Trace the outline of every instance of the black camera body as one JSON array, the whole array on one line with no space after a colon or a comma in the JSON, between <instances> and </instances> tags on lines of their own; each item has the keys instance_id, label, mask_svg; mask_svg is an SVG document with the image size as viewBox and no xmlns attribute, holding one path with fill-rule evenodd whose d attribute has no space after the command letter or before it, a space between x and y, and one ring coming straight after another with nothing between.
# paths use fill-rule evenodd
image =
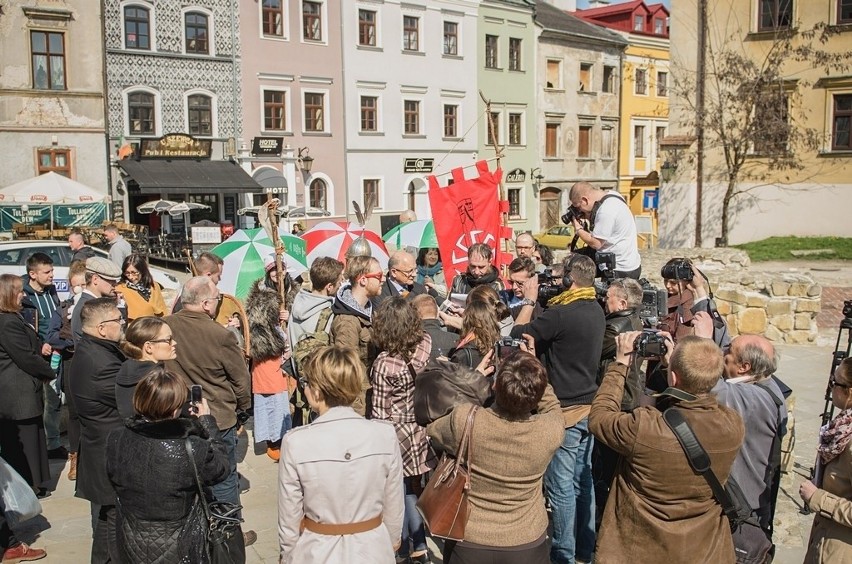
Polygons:
<instances>
[{"instance_id":1,"label":"black camera body","mask_svg":"<svg viewBox=\"0 0 852 564\"><path fill-rule=\"evenodd\" d=\"M852 300L845 300L844 299L842 312L845 318L852 318Z\"/></svg>"},{"instance_id":2,"label":"black camera body","mask_svg":"<svg viewBox=\"0 0 852 564\"><path fill-rule=\"evenodd\" d=\"M524 341L521 339L517 339L510 337L502 337L494 344L495 354L495 359L499 360L504 358L519 350Z\"/></svg>"},{"instance_id":3,"label":"black camera body","mask_svg":"<svg viewBox=\"0 0 852 564\"><path fill-rule=\"evenodd\" d=\"M562 293L565 289L562 278L553 274L552 270L549 266L545 271L538 274L538 281L539 285L538 292L538 301L541 306L545 307L550 299Z\"/></svg>"},{"instance_id":4,"label":"black camera body","mask_svg":"<svg viewBox=\"0 0 852 564\"><path fill-rule=\"evenodd\" d=\"M689 260L685 258L678 258L671 261L663 266L661 270L661 275L663 279L688 281L692 281L694 277L694 271Z\"/></svg>"},{"instance_id":5,"label":"black camera body","mask_svg":"<svg viewBox=\"0 0 852 564\"><path fill-rule=\"evenodd\" d=\"M581 220L582 218L582 212L574 206L569 206L565 213L560 218L563 224L567 225L571 225L574 219Z\"/></svg>"},{"instance_id":6,"label":"black camera body","mask_svg":"<svg viewBox=\"0 0 852 564\"><path fill-rule=\"evenodd\" d=\"M655 330L643 330L641 334L634 340L634 351L637 356L643 358L662 358L668 353L668 346L663 335Z\"/></svg>"}]
</instances>

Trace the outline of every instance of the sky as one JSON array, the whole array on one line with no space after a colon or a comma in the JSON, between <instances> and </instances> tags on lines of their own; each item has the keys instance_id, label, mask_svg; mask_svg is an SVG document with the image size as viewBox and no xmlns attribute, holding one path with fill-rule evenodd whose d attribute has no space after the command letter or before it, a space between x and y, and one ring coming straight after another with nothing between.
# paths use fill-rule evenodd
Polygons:
<instances>
[{"instance_id":1,"label":"sky","mask_svg":"<svg viewBox=\"0 0 852 564\"><path fill-rule=\"evenodd\" d=\"M588 7L588 0L577 0L577 9L584 9ZM670 9L671 5L671 0L662 0L662 2L666 7ZM622 3L630 0L613 0L610 4L617 4ZM651 4L658 3L660 0L646 0L646 4Z\"/></svg>"}]
</instances>

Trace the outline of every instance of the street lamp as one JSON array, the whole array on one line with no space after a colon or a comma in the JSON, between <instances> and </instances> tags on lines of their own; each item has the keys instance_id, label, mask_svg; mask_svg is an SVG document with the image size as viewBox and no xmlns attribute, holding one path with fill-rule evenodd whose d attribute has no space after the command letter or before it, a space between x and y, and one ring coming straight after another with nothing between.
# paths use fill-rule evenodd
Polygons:
<instances>
[{"instance_id":1,"label":"street lamp","mask_svg":"<svg viewBox=\"0 0 852 564\"><path fill-rule=\"evenodd\" d=\"M314 159L309 154L309 147L298 148L298 157L297 161L301 170L307 173L311 173L312 166Z\"/></svg>"},{"instance_id":2,"label":"street lamp","mask_svg":"<svg viewBox=\"0 0 852 564\"><path fill-rule=\"evenodd\" d=\"M532 168L530 172L530 176L532 181L532 185L536 193L539 192L540 188L541 181L544 180L545 176L541 174L541 168L537 167L536 168Z\"/></svg>"},{"instance_id":3,"label":"street lamp","mask_svg":"<svg viewBox=\"0 0 852 564\"><path fill-rule=\"evenodd\" d=\"M677 169L677 163L666 159L661 167L660 173L663 183L668 184L672 179Z\"/></svg>"}]
</instances>

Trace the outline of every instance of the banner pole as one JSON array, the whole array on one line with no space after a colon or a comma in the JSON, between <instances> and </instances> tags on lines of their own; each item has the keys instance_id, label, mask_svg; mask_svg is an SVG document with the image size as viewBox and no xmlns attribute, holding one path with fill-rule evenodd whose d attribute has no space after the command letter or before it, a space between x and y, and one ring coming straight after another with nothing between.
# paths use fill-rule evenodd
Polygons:
<instances>
[{"instance_id":1,"label":"banner pole","mask_svg":"<svg viewBox=\"0 0 852 564\"><path fill-rule=\"evenodd\" d=\"M503 147L499 145L499 138L495 129L493 117L491 111L491 101L485 98L483 92L479 89L479 94L485 105L485 109L490 137L493 141L493 146L495 154L497 168L501 169L501 161L503 154ZM501 202L506 200L506 196L503 175L501 175L498 185L498 195ZM502 238L499 233L495 235L498 241L502 241L500 250L508 254L508 241ZM502 227L508 227L508 212L500 212L500 222ZM507 265L503 265L501 271L501 275L505 278L507 275Z\"/></svg>"}]
</instances>

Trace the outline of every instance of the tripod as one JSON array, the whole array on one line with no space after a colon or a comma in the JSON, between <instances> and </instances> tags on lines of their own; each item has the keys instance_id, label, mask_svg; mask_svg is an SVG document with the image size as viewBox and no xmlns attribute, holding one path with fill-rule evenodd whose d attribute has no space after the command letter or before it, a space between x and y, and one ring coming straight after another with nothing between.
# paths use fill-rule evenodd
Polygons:
<instances>
[{"instance_id":1,"label":"tripod","mask_svg":"<svg viewBox=\"0 0 852 564\"><path fill-rule=\"evenodd\" d=\"M844 307L844 315L846 316L840 323L835 349L833 353L832 363L825 395L825 401L824 410L822 414L822 424L823 426L829 423L833 417L834 405L832 401L832 384L835 371L842 361L849 356L852 349L852 316L850 316L851 311L846 311L852 308ZM840 347L844 330L846 333L846 343L845 350ZM848 300L845 304L849 304Z\"/></svg>"}]
</instances>

